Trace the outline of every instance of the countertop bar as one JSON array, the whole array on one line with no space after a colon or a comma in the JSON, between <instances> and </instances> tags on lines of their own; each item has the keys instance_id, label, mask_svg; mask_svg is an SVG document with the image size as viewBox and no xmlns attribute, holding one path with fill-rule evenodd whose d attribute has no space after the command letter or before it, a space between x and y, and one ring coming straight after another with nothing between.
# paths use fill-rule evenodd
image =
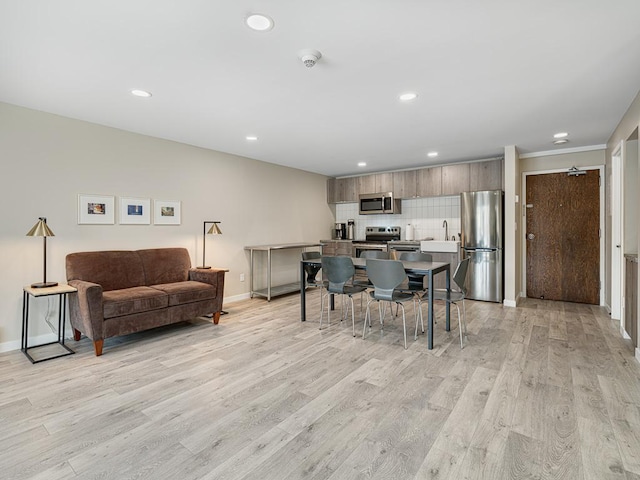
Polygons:
<instances>
[{"instance_id":1,"label":"countertop bar","mask_svg":"<svg viewBox=\"0 0 640 480\"><path fill-rule=\"evenodd\" d=\"M285 244L272 244L268 245L246 246L243 248L246 250L253 250L264 251L281 249L302 248L321 246L321 243L289 243Z\"/></svg>"},{"instance_id":2,"label":"countertop bar","mask_svg":"<svg viewBox=\"0 0 640 480\"><path fill-rule=\"evenodd\" d=\"M245 246L244 249L250 251L250 296L252 299L255 295L263 297L270 301L273 296L282 295L298 291L299 287L299 282L292 283L278 286L272 286L271 279L272 251L292 249L303 249L322 246L320 242L314 243L301 243L269 244L265 245ZM267 252L267 284L266 288L254 290L254 251Z\"/></svg>"}]
</instances>

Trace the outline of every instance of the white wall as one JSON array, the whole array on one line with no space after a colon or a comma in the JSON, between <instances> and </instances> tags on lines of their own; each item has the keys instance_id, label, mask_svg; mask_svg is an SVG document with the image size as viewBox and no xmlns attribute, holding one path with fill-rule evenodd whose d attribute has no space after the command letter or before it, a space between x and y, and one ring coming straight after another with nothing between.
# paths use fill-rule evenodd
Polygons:
<instances>
[{"instance_id":1,"label":"white wall","mask_svg":"<svg viewBox=\"0 0 640 480\"><path fill-rule=\"evenodd\" d=\"M0 178L0 190L3 202L3 219L0 225L0 350L19 347L23 286L42 280L42 239L24 236L40 216L45 216L56 236L48 240L48 280L65 281L64 260L67 253L78 251L183 246L190 251L193 266L202 262L202 221L220 219L223 235L207 237L207 264L230 269L225 281L225 299L245 297L249 290L247 245L296 242L316 242L329 232L335 218L326 202L326 177L302 171L123 131L0 103L0 156L3 172ZM182 222L179 226L127 225L114 225L77 225L77 197L79 193L109 195L145 198L182 201ZM276 259L275 276L281 278L296 276L299 252L293 251ZM32 310L33 336L49 333L42 320L48 301L39 299ZM246 273L247 282L239 282L239 273Z\"/></svg>"},{"instance_id":2,"label":"white wall","mask_svg":"<svg viewBox=\"0 0 640 480\"><path fill-rule=\"evenodd\" d=\"M504 283L505 297L504 302L505 306L516 307L519 298L521 289L521 252L519 240L521 232L520 206L522 201L521 196L519 179L520 173L520 163L518 149L514 146L506 146L504 164L505 198L505 237L504 260L505 266Z\"/></svg>"}]
</instances>

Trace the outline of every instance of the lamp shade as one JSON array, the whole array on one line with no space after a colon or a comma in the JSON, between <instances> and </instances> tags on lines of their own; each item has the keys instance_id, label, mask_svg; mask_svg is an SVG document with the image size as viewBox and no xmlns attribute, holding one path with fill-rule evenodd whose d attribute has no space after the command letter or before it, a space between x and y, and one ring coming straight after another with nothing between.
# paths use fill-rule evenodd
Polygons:
<instances>
[{"instance_id":1,"label":"lamp shade","mask_svg":"<svg viewBox=\"0 0 640 480\"><path fill-rule=\"evenodd\" d=\"M30 230L25 236L38 236L43 237L56 236L53 232L48 226L45 219L41 217L38 221Z\"/></svg>"},{"instance_id":2,"label":"lamp shade","mask_svg":"<svg viewBox=\"0 0 640 480\"><path fill-rule=\"evenodd\" d=\"M207 234L221 235L222 233L218 225L218 222L214 222L211 227L207 232Z\"/></svg>"}]
</instances>

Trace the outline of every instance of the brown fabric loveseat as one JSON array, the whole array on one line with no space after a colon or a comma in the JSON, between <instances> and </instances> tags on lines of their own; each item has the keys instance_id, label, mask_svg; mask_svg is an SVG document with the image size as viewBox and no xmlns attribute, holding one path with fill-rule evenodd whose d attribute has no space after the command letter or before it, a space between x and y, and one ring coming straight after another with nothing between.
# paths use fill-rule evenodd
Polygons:
<instances>
[{"instance_id":1,"label":"brown fabric loveseat","mask_svg":"<svg viewBox=\"0 0 640 480\"><path fill-rule=\"evenodd\" d=\"M192 268L188 251L183 248L162 248L132 251L101 251L72 253L66 256L66 270L67 282L79 291L69 296L69 311L75 339L79 341L81 332L93 341L96 357L101 355L105 338L128 334L182 321L213 313L213 323L218 324L222 307L225 270L219 269L202 269Z\"/></svg>"}]
</instances>

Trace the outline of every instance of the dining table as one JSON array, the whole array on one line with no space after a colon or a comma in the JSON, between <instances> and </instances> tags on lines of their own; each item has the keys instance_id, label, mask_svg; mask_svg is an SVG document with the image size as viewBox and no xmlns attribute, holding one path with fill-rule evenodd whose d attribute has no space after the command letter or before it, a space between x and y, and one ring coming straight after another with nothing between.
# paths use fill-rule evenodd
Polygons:
<instances>
[{"instance_id":1,"label":"dining table","mask_svg":"<svg viewBox=\"0 0 640 480\"><path fill-rule=\"evenodd\" d=\"M411 261L397 260L402 262L404 269L407 274L423 276L426 277L426 283L428 303L428 350L433 349L433 328L434 322L433 299L433 290L434 276L440 273L444 273L446 278L446 289L450 290L450 264L445 262L423 261ZM301 260L300 265L300 287L301 297L300 301L301 311L301 321L306 321L306 277L304 269L305 265L321 265L321 258ZM352 258L354 266L357 270L366 270L366 258ZM445 301L446 321L445 330L450 332L450 304Z\"/></svg>"}]
</instances>

